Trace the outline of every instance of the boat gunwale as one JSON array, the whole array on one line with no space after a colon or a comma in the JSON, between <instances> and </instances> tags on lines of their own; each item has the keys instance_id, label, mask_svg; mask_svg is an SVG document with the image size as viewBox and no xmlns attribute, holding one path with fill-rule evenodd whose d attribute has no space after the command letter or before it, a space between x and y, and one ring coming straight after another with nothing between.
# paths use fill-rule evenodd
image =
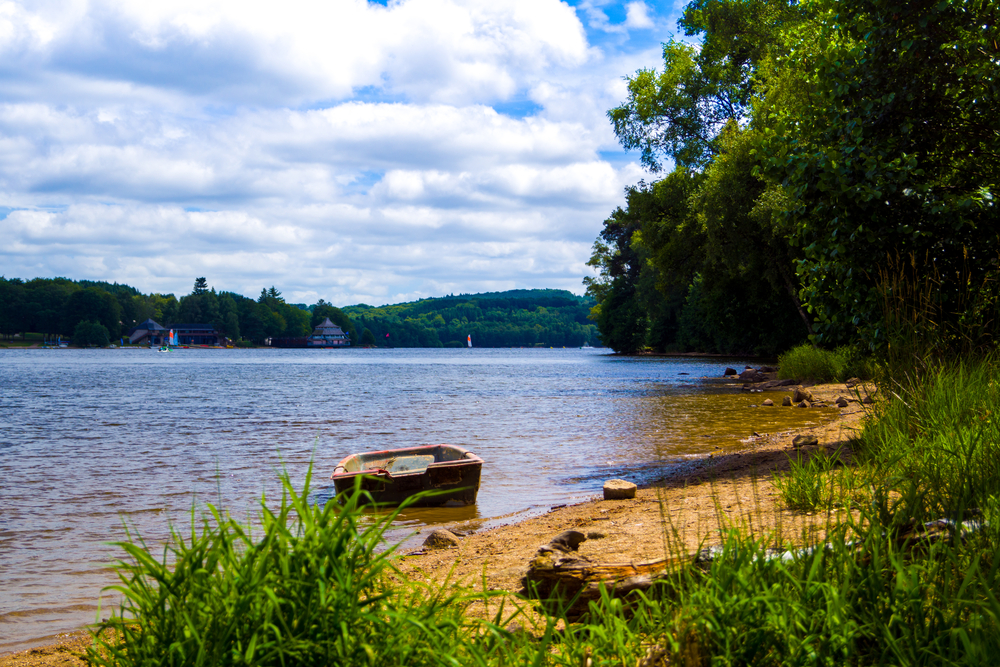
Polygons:
<instances>
[{"instance_id":1,"label":"boat gunwale","mask_svg":"<svg viewBox=\"0 0 1000 667\"><path fill-rule=\"evenodd\" d=\"M361 475L395 478L423 475L432 467L436 469L455 467L466 467L483 464L483 459L462 446L444 444L420 445L409 447L353 453L342 459L335 467L330 479L345 479ZM399 454L402 452L411 453L415 455L442 447L462 453L464 458L431 462L426 468L406 471L395 474L381 468L371 468L355 471L346 471L345 462L355 457ZM343 469L339 473L337 469Z\"/></svg>"}]
</instances>

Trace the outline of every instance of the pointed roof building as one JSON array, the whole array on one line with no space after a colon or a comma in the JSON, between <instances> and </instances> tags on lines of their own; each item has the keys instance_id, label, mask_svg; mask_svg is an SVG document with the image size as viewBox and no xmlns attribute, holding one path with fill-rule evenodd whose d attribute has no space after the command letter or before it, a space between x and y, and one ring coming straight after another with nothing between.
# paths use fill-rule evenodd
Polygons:
<instances>
[{"instance_id":1,"label":"pointed roof building","mask_svg":"<svg viewBox=\"0 0 1000 667\"><path fill-rule=\"evenodd\" d=\"M336 325L327 317L326 317L323 322L318 325L313 332L313 336L345 336L344 332L340 327Z\"/></svg>"}]
</instances>

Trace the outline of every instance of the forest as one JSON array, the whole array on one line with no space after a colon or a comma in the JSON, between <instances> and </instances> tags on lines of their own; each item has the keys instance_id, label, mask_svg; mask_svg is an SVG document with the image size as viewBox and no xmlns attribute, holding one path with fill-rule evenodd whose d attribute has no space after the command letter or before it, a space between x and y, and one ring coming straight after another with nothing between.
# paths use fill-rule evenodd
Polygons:
<instances>
[{"instance_id":1,"label":"forest","mask_svg":"<svg viewBox=\"0 0 1000 667\"><path fill-rule=\"evenodd\" d=\"M644 349L774 355L806 341L824 347L850 346L875 354L889 345L893 327L917 317L973 347L986 341L995 327L1000 229L996 197L1000 172L1000 41L996 3L866 0L802 2L696 0L686 5L678 27L684 35L664 43L662 67L642 69L627 77L628 99L607 113L622 147L638 152L651 177L626 189L625 203L606 219L589 263L597 274L584 280L597 304L594 314L605 344L624 354Z\"/></svg>"},{"instance_id":2,"label":"forest","mask_svg":"<svg viewBox=\"0 0 1000 667\"><path fill-rule=\"evenodd\" d=\"M209 323L235 344L245 346L264 345L269 338L307 336L326 316L351 336L352 344L387 347L424 347L463 346L470 334L478 347L576 346L600 344L596 326L587 319L594 300L561 290L525 290L434 298L377 308L363 304L340 309L321 299L315 304L289 304L275 287L263 289L257 299L208 287L207 278L197 278L190 294L177 298L172 294L143 294L134 287L122 284L61 278L9 279L0 277L0 334L9 340L29 333L40 334L43 339L69 338L76 344L105 346L116 341L137 325L149 318L164 326L180 323Z\"/></svg>"},{"instance_id":3,"label":"forest","mask_svg":"<svg viewBox=\"0 0 1000 667\"><path fill-rule=\"evenodd\" d=\"M588 319L594 301L563 290L535 289L441 297L377 308L361 305L347 307L343 311L361 328L372 332L374 340L400 347L460 347L466 345L468 336L472 337L473 345L483 347L577 347L587 344L599 347L600 341L596 326Z\"/></svg>"}]
</instances>

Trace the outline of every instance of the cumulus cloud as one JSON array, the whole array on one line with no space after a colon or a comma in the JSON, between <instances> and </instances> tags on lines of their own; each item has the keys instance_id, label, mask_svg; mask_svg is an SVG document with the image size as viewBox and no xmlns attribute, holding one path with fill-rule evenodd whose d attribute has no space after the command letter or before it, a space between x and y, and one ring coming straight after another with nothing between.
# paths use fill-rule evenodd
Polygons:
<instances>
[{"instance_id":1,"label":"cumulus cloud","mask_svg":"<svg viewBox=\"0 0 1000 667\"><path fill-rule=\"evenodd\" d=\"M139 0L79 0L72 2L0 3L0 55L5 59L7 72L41 63L52 73L99 81L127 82L131 86L178 90L187 94L263 105L321 99L347 99L359 88L376 87L414 100L465 103L474 100L504 99L547 69L579 66L589 57L584 30L571 7L556 0L401 0L386 7L361 0L288 0L282 3L236 0L179 0L167 3L152 3Z\"/></svg>"},{"instance_id":2,"label":"cumulus cloud","mask_svg":"<svg viewBox=\"0 0 1000 667\"><path fill-rule=\"evenodd\" d=\"M444 293L525 287L562 287L579 292L593 240L603 220L622 200L622 189L643 176L635 161L602 157L618 148L604 111L622 100L621 76L660 58L655 37L626 49L593 42L605 5L571 5L555 0L391 0L386 7L359 0L265 2L140 2L129 0L0 1L0 237L0 262L7 277L62 276L123 281L146 291L186 292L194 275L207 275L216 287L252 294L273 283L293 300L379 303ZM652 22L645 3L619 5L617 30L647 28ZM501 113L504 101L529 104L523 116Z\"/></svg>"},{"instance_id":3,"label":"cumulus cloud","mask_svg":"<svg viewBox=\"0 0 1000 667\"><path fill-rule=\"evenodd\" d=\"M644 2L638 1L630 2L626 5L626 17L625 26L629 28L645 29L654 27L654 23L649 15L647 7Z\"/></svg>"}]
</instances>

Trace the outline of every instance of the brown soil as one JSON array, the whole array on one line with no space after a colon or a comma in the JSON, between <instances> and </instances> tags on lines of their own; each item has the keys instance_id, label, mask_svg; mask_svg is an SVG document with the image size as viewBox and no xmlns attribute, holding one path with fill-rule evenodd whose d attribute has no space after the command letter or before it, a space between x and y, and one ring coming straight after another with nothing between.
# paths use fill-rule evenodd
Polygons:
<instances>
[{"instance_id":1,"label":"brown soil","mask_svg":"<svg viewBox=\"0 0 1000 667\"><path fill-rule=\"evenodd\" d=\"M593 560L608 563L636 562L664 557L668 547L674 555L680 546L690 551L719 543L719 530L735 526L758 535L771 535L776 543L809 541L821 535L831 517L824 514L794 512L784 508L771 481L772 473L787 469L789 457L797 455L790 442L799 432L763 434L741 450L715 456L678 468L650 487L639 489L634 499L606 501L598 498L579 504L556 508L541 516L464 536L456 548L416 550L401 555L399 567L410 578L436 583L450 581L479 587L484 581L489 590L517 591L529 560L539 547L564 530L575 529L592 536L578 547L581 554ZM0 667L41 667L86 665L79 657L90 643L87 633L68 636L53 644L0 658ZM802 456L843 447L842 457L849 460L849 439L860 427L865 409L854 399L832 423L800 433L818 436L819 446L802 448ZM809 387L815 400L832 404L838 396L857 397L860 393L839 383ZM775 394L777 406L763 409L785 410L798 408L780 407L780 395ZM673 536L669 548L665 543L665 534Z\"/></svg>"}]
</instances>

